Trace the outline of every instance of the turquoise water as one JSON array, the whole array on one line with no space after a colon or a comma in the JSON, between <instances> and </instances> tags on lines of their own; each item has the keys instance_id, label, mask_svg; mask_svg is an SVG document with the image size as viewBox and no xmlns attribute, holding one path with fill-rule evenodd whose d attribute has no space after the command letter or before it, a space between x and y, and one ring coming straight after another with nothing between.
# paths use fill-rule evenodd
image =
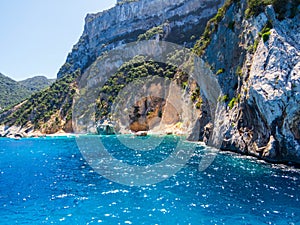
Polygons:
<instances>
[{"instance_id":1,"label":"turquoise water","mask_svg":"<svg viewBox=\"0 0 300 225\"><path fill-rule=\"evenodd\" d=\"M218 154L211 166L203 172L198 172L198 165L201 158L207 149L201 146L197 146L195 156L188 162L187 166L172 177L160 183L142 187L130 187L112 182L97 174L84 160L77 146L74 138L43 138L39 139L24 139L20 140L0 139L0 224L94 224L98 223L109 224L300 224L300 171L281 168L236 155L226 153ZM169 136L155 151L142 153L138 158L135 151L124 150L118 143L116 137L105 137L104 141L114 156L133 164L144 164L148 161L164 159L174 148L175 139Z\"/></svg>"}]
</instances>

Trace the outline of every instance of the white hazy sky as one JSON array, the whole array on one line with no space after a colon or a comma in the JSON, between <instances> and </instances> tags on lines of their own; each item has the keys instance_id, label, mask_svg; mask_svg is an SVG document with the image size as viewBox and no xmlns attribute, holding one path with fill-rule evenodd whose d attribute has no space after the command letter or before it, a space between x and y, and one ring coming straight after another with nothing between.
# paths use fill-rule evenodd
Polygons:
<instances>
[{"instance_id":1,"label":"white hazy sky","mask_svg":"<svg viewBox=\"0 0 300 225\"><path fill-rule=\"evenodd\" d=\"M0 0L0 73L10 77L16 80L21 80L38 75L43 75L49 78L55 78L60 67L65 62L68 52L70 52L73 46L78 40L83 31L84 23L84 19L87 13L92 13L99 12L114 6L117 0Z\"/></svg>"}]
</instances>

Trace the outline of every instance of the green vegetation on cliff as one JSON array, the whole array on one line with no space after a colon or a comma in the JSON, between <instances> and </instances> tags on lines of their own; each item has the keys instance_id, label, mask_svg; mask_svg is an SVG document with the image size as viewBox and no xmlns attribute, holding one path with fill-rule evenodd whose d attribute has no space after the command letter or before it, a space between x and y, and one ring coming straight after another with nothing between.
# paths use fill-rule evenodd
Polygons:
<instances>
[{"instance_id":1,"label":"green vegetation on cliff","mask_svg":"<svg viewBox=\"0 0 300 225\"><path fill-rule=\"evenodd\" d=\"M51 133L66 128L66 124L72 119L72 107L73 97L76 92L76 80L80 75L80 71L77 71L72 74L69 74L58 80L54 83L48 88L40 92L34 94L24 102L18 106L16 108L13 113L8 116L1 122L9 126L13 125L22 126L33 125L35 129L40 129L47 133Z\"/></svg>"},{"instance_id":2,"label":"green vegetation on cliff","mask_svg":"<svg viewBox=\"0 0 300 225\"><path fill-rule=\"evenodd\" d=\"M300 4L300 0L247 0L247 8L245 12L246 19L252 16L256 16L264 11L267 5L273 5L275 11L279 20L283 19L287 17L293 18L296 14L297 11ZM217 14L213 18L209 20L207 24L204 32L200 39L196 43L193 49L195 53L199 55L203 55L206 49L210 43L212 39L212 35L218 30L218 25L224 17L226 12L233 3L237 3L241 0L227 0L223 6L219 9ZM232 31L234 28L234 23L235 22L231 21L228 26ZM266 31L263 36L263 40L266 41L268 40L268 34Z\"/></svg>"},{"instance_id":3,"label":"green vegetation on cliff","mask_svg":"<svg viewBox=\"0 0 300 225\"><path fill-rule=\"evenodd\" d=\"M213 33L214 33L217 31L218 27L218 23L221 22L224 17L226 12L231 5L235 2L237 2L240 0L227 0L223 6L219 9L217 14L213 18L209 20L207 24L204 32L200 39L197 41L193 49L195 53L201 56L204 52L208 45L210 44Z\"/></svg>"},{"instance_id":4,"label":"green vegetation on cliff","mask_svg":"<svg viewBox=\"0 0 300 225\"><path fill-rule=\"evenodd\" d=\"M298 5L299 7L300 1L298 0L248 0L247 2L248 6L245 13L246 17L255 16L264 11L266 5L273 5L275 11L279 20L286 18L284 17L289 17L291 18L295 16L297 9Z\"/></svg>"},{"instance_id":5,"label":"green vegetation on cliff","mask_svg":"<svg viewBox=\"0 0 300 225\"><path fill-rule=\"evenodd\" d=\"M101 95L97 105L97 114L95 118L100 119L104 117L107 117L110 111L110 108L118 94L126 85L138 79L145 78L149 76L153 76L164 77L172 79L177 71L175 66L169 65L152 61L153 60L146 59L142 56L136 56L135 58L121 66L117 73L112 76L108 80L104 85L101 90L102 95Z\"/></svg>"},{"instance_id":6,"label":"green vegetation on cliff","mask_svg":"<svg viewBox=\"0 0 300 225\"><path fill-rule=\"evenodd\" d=\"M157 35L163 36L161 35L164 33L163 28L162 26L157 26L159 27L155 27L145 32L145 33L138 36L138 41L147 40L149 40Z\"/></svg>"}]
</instances>

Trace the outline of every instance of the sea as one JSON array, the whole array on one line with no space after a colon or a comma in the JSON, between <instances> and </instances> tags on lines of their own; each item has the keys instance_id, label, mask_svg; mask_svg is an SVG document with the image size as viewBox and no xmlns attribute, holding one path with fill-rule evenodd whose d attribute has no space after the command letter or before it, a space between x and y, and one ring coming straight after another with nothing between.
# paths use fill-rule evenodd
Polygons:
<instances>
[{"instance_id":1,"label":"sea","mask_svg":"<svg viewBox=\"0 0 300 225\"><path fill-rule=\"evenodd\" d=\"M105 173L101 169L101 157L96 157L92 160L86 156L78 142L78 137L64 137L24 138L19 140L0 138L0 224L137 224L252 224L300 224L300 169L282 165L273 165L257 159L206 147L202 144L185 142L180 145L181 151L192 146L193 152L185 163L173 173L159 180L151 179L143 184L143 180L137 185L124 182L121 178L128 176L128 171L119 171L118 176L109 176L109 172ZM133 166L137 168L158 163L162 161L167 168L174 168L167 159L176 149L180 140L176 137L171 136L163 137L153 137L149 140L145 137L125 136L122 140L117 136L95 136L94 139L99 141L111 157L121 163ZM203 168L199 165L207 155L213 156L211 162ZM145 149L152 141L155 145L154 149ZM88 151L99 151L97 147L91 145ZM126 143L126 138L136 145L130 147ZM91 142L87 141L85 145L89 146ZM139 172L136 168L132 173Z\"/></svg>"}]
</instances>

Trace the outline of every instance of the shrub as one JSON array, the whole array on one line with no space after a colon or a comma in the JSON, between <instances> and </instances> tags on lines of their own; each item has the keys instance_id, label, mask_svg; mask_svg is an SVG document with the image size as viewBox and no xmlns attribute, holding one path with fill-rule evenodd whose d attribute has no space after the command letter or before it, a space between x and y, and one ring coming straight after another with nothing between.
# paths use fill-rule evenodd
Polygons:
<instances>
[{"instance_id":1,"label":"shrub","mask_svg":"<svg viewBox=\"0 0 300 225\"><path fill-rule=\"evenodd\" d=\"M231 100L228 105L230 109L232 109L236 103L237 104L239 101L240 103L241 95L242 94L238 94L238 96L231 99Z\"/></svg>"},{"instance_id":2,"label":"shrub","mask_svg":"<svg viewBox=\"0 0 300 225\"><path fill-rule=\"evenodd\" d=\"M232 99L229 103L228 105L231 110L237 102L237 99L235 97L233 98Z\"/></svg>"},{"instance_id":3,"label":"shrub","mask_svg":"<svg viewBox=\"0 0 300 225\"><path fill-rule=\"evenodd\" d=\"M257 38L254 42L254 46L253 44L254 51L256 51L259 43L259 40Z\"/></svg>"},{"instance_id":4,"label":"shrub","mask_svg":"<svg viewBox=\"0 0 300 225\"><path fill-rule=\"evenodd\" d=\"M219 102L228 102L229 98L228 95L222 95L224 96L220 96L218 99Z\"/></svg>"},{"instance_id":5,"label":"shrub","mask_svg":"<svg viewBox=\"0 0 300 225\"><path fill-rule=\"evenodd\" d=\"M270 31L267 32L262 35L262 37L264 42L267 42L269 39L269 37L271 33Z\"/></svg>"},{"instance_id":6,"label":"shrub","mask_svg":"<svg viewBox=\"0 0 300 225\"><path fill-rule=\"evenodd\" d=\"M219 75L225 72L225 70L226 69L222 68L218 70L216 74L217 75Z\"/></svg>"},{"instance_id":7,"label":"shrub","mask_svg":"<svg viewBox=\"0 0 300 225\"><path fill-rule=\"evenodd\" d=\"M240 77L244 76L243 75L242 69L239 65L236 70L236 75Z\"/></svg>"},{"instance_id":8,"label":"shrub","mask_svg":"<svg viewBox=\"0 0 300 225\"><path fill-rule=\"evenodd\" d=\"M188 85L189 84L185 81L186 82L182 82L182 88L185 89Z\"/></svg>"},{"instance_id":9,"label":"shrub","mask_svg":"<svg viewBox=\"0 0 300 225\"><path fill-rule=\"evenodd\" d=\"M197 109L200 109L203 103L203 99L200 97L199 96L198 101L195 106Z\"/></svg>"},{"instance_id":10,"label":"shrub","mask_svg":"<svg viewBox=\"0 0 300 225\"><path fill-rule=\"evenodd\" d=\"M159 27L154 27L147 31L145 33L138 36L138 41L146 40L150 40L152 38L157 34L162 35L163 33L163 27L161 26L157 26Z\"/></svg>"},{"instance_id":11,"label":"shrub","mask_svg":"<svg viewBox=\"0 0 300 225\"><path fill-rule=\"evenodd\" d=\"M260 38L261 36L264 42L265 42L269 40L269 37L271 33L271 28L272 30L273 26L272 24L269 20L259 34Z\"/></svg>"},{"instance_id":12,"label":"shrub","mask_svg":"<svg viewBox=\"0 0 300 225\"><path fill-rule=\"evenodd\" d=\"M249 46L247 50L252 53L255 53L257 49L260 39L261 38L259 38L255 40L253 44L254 45Z\"/></svg>"},{"instance_id":13,"label":"shrub","mask_svg":"<svg viewBox=\"0 0 300 225\"><path fill-rule=\"evenodd\" d=\"M200 94L200 88L198 87L194 90L196 91L193 91L192 95L191 93L191 101L195 102L198 98L198 101L200 97L201 99Z\"/></svg>"}]
</instances>

